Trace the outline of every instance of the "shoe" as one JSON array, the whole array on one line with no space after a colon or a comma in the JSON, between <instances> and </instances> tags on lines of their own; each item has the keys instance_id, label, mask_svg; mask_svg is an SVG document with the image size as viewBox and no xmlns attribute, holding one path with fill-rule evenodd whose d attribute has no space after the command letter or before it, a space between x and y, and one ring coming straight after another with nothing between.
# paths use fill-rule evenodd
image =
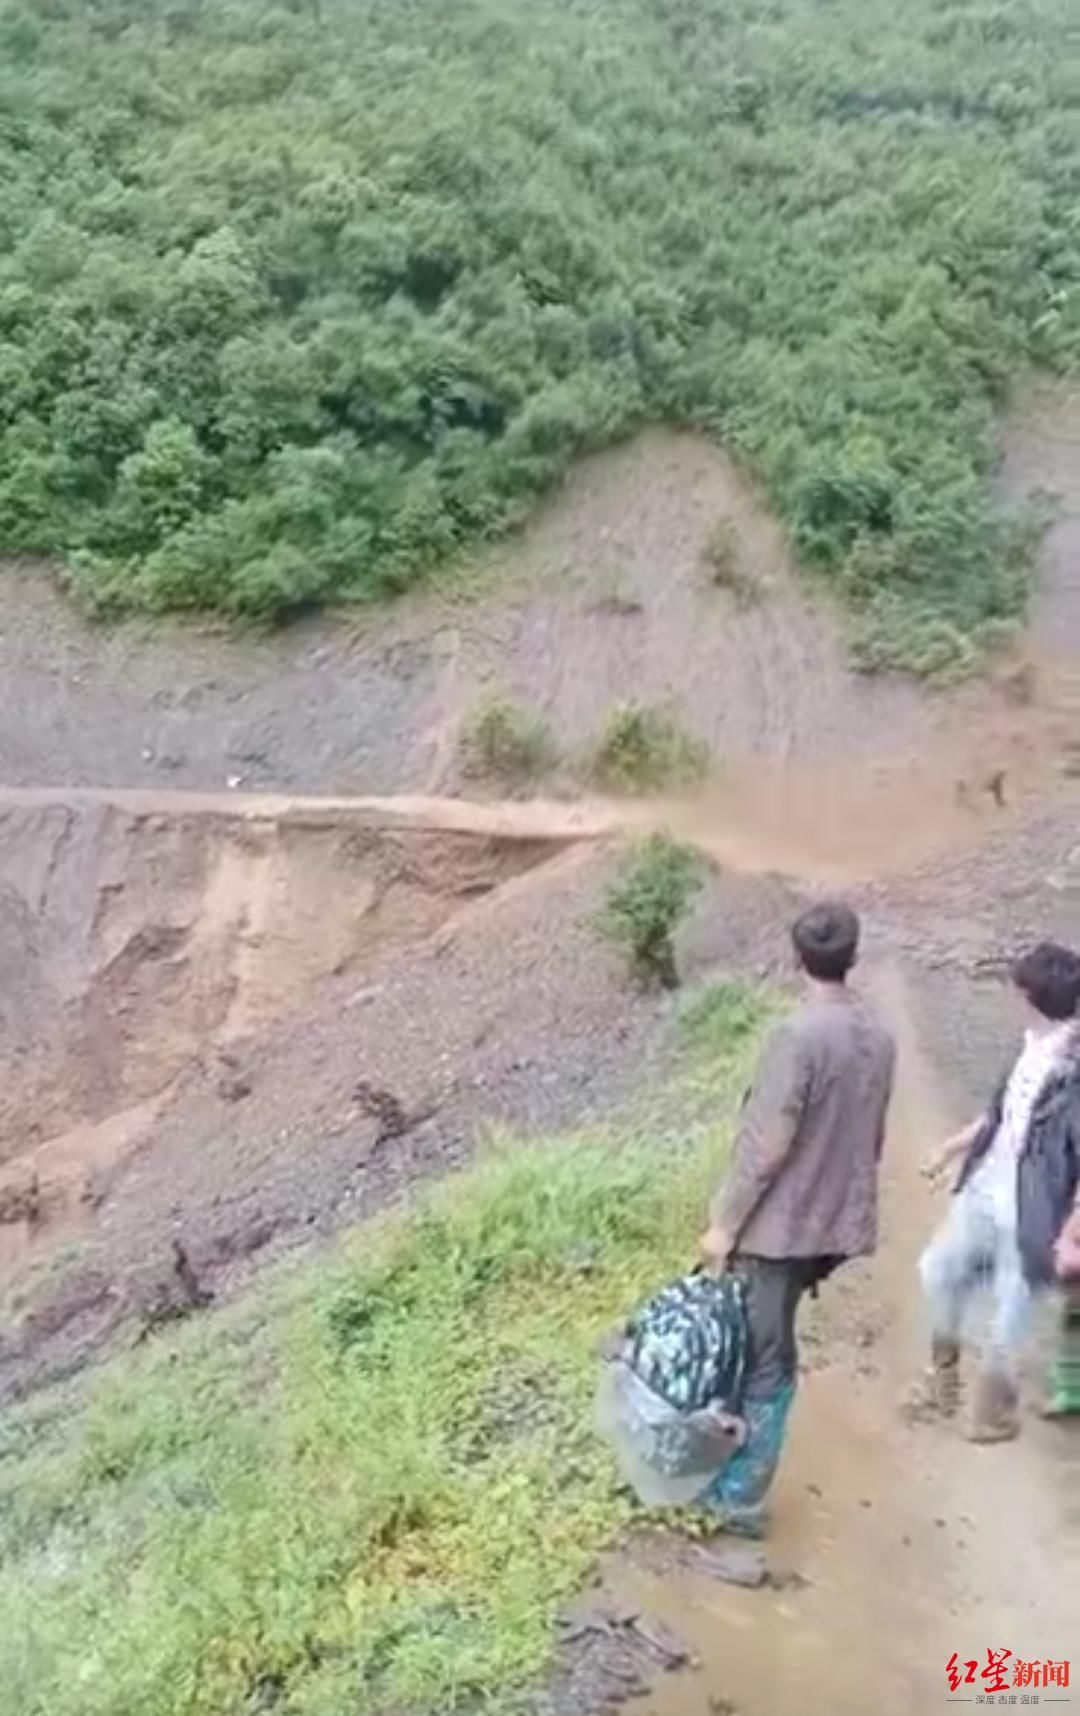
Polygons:
<instances>
[{"instance_id":1,"label":"shoe","mask_svg":"<svg viewBox=\"0 0 1080 1716\"><path fill-rule=\"evenodd\" d=\"M994 1443L1015 1439L1020 1430L1017 1389L1009 1377L994 1371L984 1371L979 1377L971 1422L965 1433L969 1441L980 1443Z\"/></svg>"},{"instance_id":2,"label":"shoe","mask_svg":"<svg viewBox=\"0 0 1080 1716\"><path fill-rule=\"evenodd\" d=\"M1080 1416L1080 1380L1076 1377L1057 1376L1052 1379L1050 1391L1047 1397L1037 1408L1040 1416L1047 1419L1059 1419Z\"/></svg>"},{"instance_id":3,"label":"shoe","mask_svg":"<svg viewBox=\"0 0 1080 1716\"><path fill-rule=\"evenodd\" d=\"M1063 1394L1053 1394L1036 1408L1038 1415L1044 1419L1055 1421L1080 1415L1080 1400L1074 1400Z\"/></svg>"},{"instance_id":4,"label":"shoe","mask_svg":"<svg viewBox=\"0 0 1080 1716\"><path fill-rule=\"evenodd\" d=\"M931 1352L931 1365L915 1385L903 1407L903 1415L909 1423L917 1423L955 1417L960 1404L961 1390L960 1368L961 1348L959 1343L938 1337L933 1340Z\"/></svg>"}]
</instances>

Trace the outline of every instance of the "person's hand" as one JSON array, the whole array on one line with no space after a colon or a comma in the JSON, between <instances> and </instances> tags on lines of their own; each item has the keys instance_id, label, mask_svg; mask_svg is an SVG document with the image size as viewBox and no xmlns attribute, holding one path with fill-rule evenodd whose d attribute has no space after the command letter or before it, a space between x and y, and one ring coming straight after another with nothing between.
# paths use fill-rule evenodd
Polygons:
<instances>
[{"instance_id":1,"label":"person's hand","mask_svg":"<svg viewBox=\"0 0 1080 1716\"><path fill-rule=\"evenodd\" d=\"M920 1168L920 1175L936 1188L940 1186L944 1181L954 1158L954 1151L948 1146L937 1148L925 1158Z\"/></svg>"},{"instance_id":2,"label":"person's hand","mask_svg":"<svg viewBox=\"0 0 1080 1716\"><path fill-rule=\"evenodd\" d=\"M734 1248L731 1237L721 1225L714 1221L703 1235L700 1242L700 1250L707 1268L719 1273L726 1267Z\"/></svg>"},{"instance_id":3,"label":"person's hand","mask_svg":"<svg viewBox=\"0 0 1080 1716\"><path fill-rule=\"evenodd\" d=\"M1060 1280L1080 1280L1080 1209L1076 1209L1066 1222L1055 1244L1054 1251L1055 1271Z\"/></svg>"},{"instance_id":4,"label":"person's hand","mask_svg":"<svg viewBox=\"0 0 1080 1716\"><path fill-rule=\"evenodd\" d=\"M954 1166L971 1147L984 1124L981 1115L971 1122L962 1130L948 1139L927 1158L920 1170L921 1174L934 1185L940 1185Z\"/></svg>"}]
</instances>

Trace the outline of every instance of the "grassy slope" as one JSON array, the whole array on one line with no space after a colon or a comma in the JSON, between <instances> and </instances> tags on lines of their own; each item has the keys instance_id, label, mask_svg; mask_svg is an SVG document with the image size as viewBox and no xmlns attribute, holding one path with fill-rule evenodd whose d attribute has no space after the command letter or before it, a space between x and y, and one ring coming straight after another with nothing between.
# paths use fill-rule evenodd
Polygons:
<instances>
[{"instance_id":1,"label":"grassy slope","mask_svg":"<svg viewBox=\"0 0 1080 1716\"><path fill-rule=\"evenodd\" d=\"M578 453L655 416L703 423L760 471L800 550L859 610L871 654L929 668L964 655L967 640L1018 612L1024 579L988 493L994 412L1009 376L1031 363L1074 365L1080 347L1077 46L1074 0L576 0L93 0L0 5L0 545L73 555L86 587L101 599L270 612L333 594L359 598L397 587L459 544L502 527Z\"/></svg>"},{"instance_id":2,"label":"grassy slope","mask_svg":"<svg viewBox=\"0 0 1080 1716\"><path fill-rule=\"evenodd\" d=\"M595 1552L629 1515L589 1425L595 1339L646 1292L685 1265L724 1149L727 1124L766 1003L748 990L717 985L682 1018L687 1053L676 1085L618 1134L501 1151L429 1197L418 1210L356 1233L335 1262L287 1276L255 1301L205 1319L96 1375L71 1405L46 1401L12 1416L0 1429L0 1672L5 1707L24 1716L233 1716L270 1705L289 1716L346 1716L399 1708L440 1714L471 1698L504 1696L546 1665L553 1605L580 1582Z\"/></svg>"}]
</instances>

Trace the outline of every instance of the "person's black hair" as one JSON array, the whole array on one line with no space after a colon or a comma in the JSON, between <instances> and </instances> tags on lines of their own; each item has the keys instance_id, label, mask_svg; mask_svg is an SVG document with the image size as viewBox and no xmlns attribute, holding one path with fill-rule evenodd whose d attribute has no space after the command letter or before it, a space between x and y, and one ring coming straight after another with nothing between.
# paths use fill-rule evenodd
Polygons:
<instances>
[{"instance_id":1,"label":"person's black hair","mask_svg":"<svg viewBox=\"0 0 1080 1716\"><path fill-rule=\"evenodd\" d=\"M1012 969L1012 981L1036 1011L1049 1020L1064 1021L1074 1017L1080 1007L1080 955L1060 944L1045 941L1018 958Z\"/></svg>"},{"instance_id":2,"label":"person's black hair","mask_svg":"<svg viewBox=\"0 0 1080 1716\"><path fill-rule=\"evenodd\" d=\"M797 956L802 967L813 979L829 982L843 982L857 958L860 929L859 919L853 910L843 902L827 902L815 905L799 916L792 929L792 938Z\"/></svg>"}]
</instances>

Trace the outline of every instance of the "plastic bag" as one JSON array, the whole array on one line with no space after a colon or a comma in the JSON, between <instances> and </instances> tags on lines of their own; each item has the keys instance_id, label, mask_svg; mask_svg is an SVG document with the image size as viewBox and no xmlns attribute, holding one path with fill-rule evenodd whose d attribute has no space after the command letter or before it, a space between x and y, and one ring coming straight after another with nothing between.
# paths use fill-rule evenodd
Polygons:
<instances>
[{"instance_id":1,"label":"plastic bag","mask_svg":"<svg viewBox=\"0 0 1080 1716\"><path fill-rule=\"evenodd\" d=\"M648 1387L672 1407L687 1413L712 1406L718 1401L731 1412L739 1408L748 1360L749 1337L745 1282L738 1273L711 1274L699 1268L665 1286L636 1311L625 1328L625 1347L619 1353Z\"/></svg>"},{"instance_id":2,"label":"plastic bag","mask_svg":"<svg viewBox=\"0 0 1080 1716\"><path fill-rule=\"evenodd\" d=\"M596 1412L598 1430L612 1446L623 1477L645 1506L687 1506L702 1496L746 1438L745 1423L718 1403L691 1412L674 1407L646 1385L623 1358L613 1357L603 1364L597 1395Z\"/></svg>"}]
</instances>

